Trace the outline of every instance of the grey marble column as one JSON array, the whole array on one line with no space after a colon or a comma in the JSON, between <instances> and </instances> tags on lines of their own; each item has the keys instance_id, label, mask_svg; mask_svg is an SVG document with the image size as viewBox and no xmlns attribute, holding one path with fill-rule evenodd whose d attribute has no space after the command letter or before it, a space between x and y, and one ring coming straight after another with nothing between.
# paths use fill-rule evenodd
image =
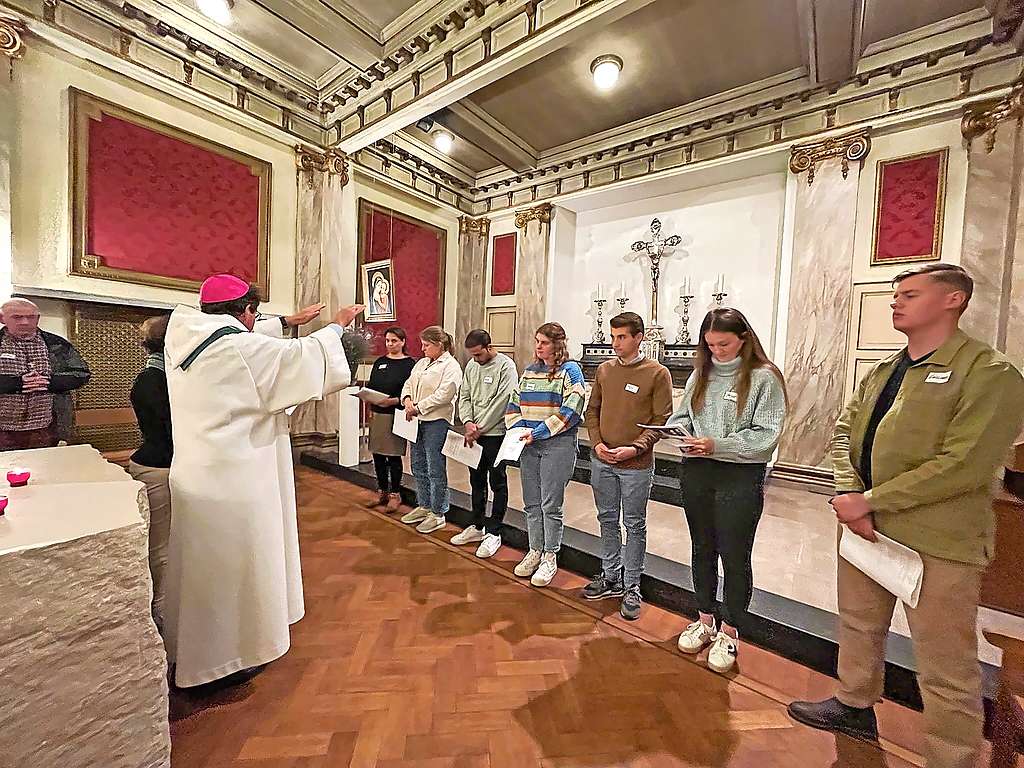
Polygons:
<instances>
[{"instance_id":1,"label":"grey marble column","mask_svg":"<svg viewBox=\"0 0 1024 768\"><path fill-rule=\"evenodd\" d=\"M795 204L792 274L788 306L788 327L785 358L785 373L790 401L787 423L779 448L778 464L799 474L799 468L819 468L826 460L827 448L835 422L844 404L847 347L852 291L853 255L860 163L850 163L834 156L812 165L813 183L800 183Z\"/></svg>"},{"instance_id":2,"label":"grey marble column","mask_svg":"<svg viewBox=\"0 0 1024 768\"><path fill-rule=\"evenodd\" d=\"M534 360L534 331L547 320L547 283L549 271L550 243L550 227L553 205L543 204L532 208L515 211L515 226L523 232L520 241L519 272L517 281L516 302L516 332L515 359L521 371Z\"/></svg>"},{"instance_id":3,"label":"grey marble column","mask_svg":"<svg viewBox=\"0 0 1024 768\"><path fill-rule=\"evenodd\" d=\"M0 13L0 106L0 138L0 302L10 294L13 259L12 232L12 193L11 162L16 129L16 110L13 106L14 100L14 88L10 74L12 65L16 66L16 60L22 57L25 51L23 39L25 28L21 22L12 16Z\"/></svg>"},{"instance_id":4,"label":"grey marble column","mask_svg":"<svg viewBox=\"0 0 1024 768\"><path fill-rule=\"evenodd\" d=\"M459 256L457 294L457 305L454 335L456 346L456 355L464 366L468 359L463 344L465 337L471 330L485 327L485 313L488 241L490 220L486 218L473 218L465 216L459 218Z\"/></svg>"}]
</instances>

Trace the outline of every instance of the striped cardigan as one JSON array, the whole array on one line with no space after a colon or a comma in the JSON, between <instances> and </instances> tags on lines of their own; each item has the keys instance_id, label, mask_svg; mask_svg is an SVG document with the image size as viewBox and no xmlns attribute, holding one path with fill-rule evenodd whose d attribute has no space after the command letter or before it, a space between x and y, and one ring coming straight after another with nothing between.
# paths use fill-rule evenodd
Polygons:
<instances>
[{"instance_id":1,"label":"striped cardigan","mask_svg":"<svg viewBox=\"0 0 1024 768\"><path fill-rule=\"evenodd\" d=\"M582 370L576 362L569 361L563 364L552 380L548 366L535 362L525 370L517 387L513 390L505 414L505 420L507 428L527 427L532 429L534 440L543 440L559 434L575 431L582 419L585 403L586 394Z\"/></svg>"}]
</instances>

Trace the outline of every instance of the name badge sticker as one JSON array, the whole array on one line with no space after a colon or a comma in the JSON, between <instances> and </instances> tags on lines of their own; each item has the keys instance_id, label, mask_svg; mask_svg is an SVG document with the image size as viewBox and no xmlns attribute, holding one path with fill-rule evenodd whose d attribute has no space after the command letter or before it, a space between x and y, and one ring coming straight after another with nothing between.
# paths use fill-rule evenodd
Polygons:
<instances>
[{"instance_id":1,"label":"name badge sticker","mask_svg":"<svg viewBox=\"0 0 1024 768\"><path fill-rule=\"evenodd\" d=\"M494 380L492 376L485 376L483 380L485 384L493 384Z\"/></svg>"},{"instance_id":2,"label":"name badge sticker","mask_svg":"<svg viewBox=\"0 0 1024 768\"><path fill-rule=\"evenodd\" d=\"M949 382L952 371L943 371L941 372L932 372L927 375L925 383L942 384Z\"/></svg>"},{"instance_id":3,"label":"name badge sticker","mask_svg":"<svg viewBox=\"0 0 1024 768\"><path fill-rule=\"evenodd\" d=\"M385 364L381 364L378 366L378 370L385 370L387 367L387 363L383 363Z\"/></svg>"},{"instance_id":4,"label":"name badge sticker","mask_svg":"<svg viewBox=\"0 0 1024 768\"><path fill-rule=\"evenodd\" d=\"M736 391L729 391L724 395L724 399L729 402L734 402L734 403L738 402L738 397Z\"/></svg>"},{"instance_id":5,"label":"name badge sticker","mask_svg":"<svg viewBox=\"0 0 1024 768\"><path fill-rule=\"evenodd\" d=\"M0 353L0 358L5 359L16 359L16 355L12 353Z\"/></svg>"},{"instance_id":6,"label":"name badge sticker","mask_svg":"<svg viewBox=\"0 0 1024 768\"><path fill-rule=\"evenodd\" d=\"M528 381L524 383L524 389L527 390L534 390L534 383Z\"/></svg>"},{"instance_id":7,"label":"name badge sticker","mask_svg":"<svg viewBox=\"0 0 1024 768\"><path fill-rule=\"evenodd\" d=\"M639 392L639 387L636 385L627 383L625 386L625 391L635 394Z\"/></svg>"}]
</instances>

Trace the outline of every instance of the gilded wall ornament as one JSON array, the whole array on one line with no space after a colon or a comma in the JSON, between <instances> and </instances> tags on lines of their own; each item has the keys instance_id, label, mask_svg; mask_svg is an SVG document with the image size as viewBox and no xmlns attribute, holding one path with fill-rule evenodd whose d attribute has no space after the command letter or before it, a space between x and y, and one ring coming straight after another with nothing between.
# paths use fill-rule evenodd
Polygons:
<instances>
[{"instance_id":1,"label":"gilded wall ornament","mask_svg":"<svg viewBox=\"0 0 1024 768\"><path fill-rule=\"evenodd\" d=\"M801 174L804 170L808 172L807 184L812 184L815 176L816 165L825 160L836 157L841 158L843 179L848 178L850 161L863 161L869 152L871 147L870 128L841 136L832 137L813 143L793 146L789 167L794 174Z\"/></svg>"},{"instance_id":2,"label":"gilded wall ornament","mask_svg":"<svg viewBox=\"0 0 1024 768\"><path fill-rule=\"evenodd\" d=\"M475 218L468 216L459 216L459 226L460 236L468 234L476 234L485 240L489 235L490 219L485 217Z\"/></svg>"},{"instance_id":3,"label":"gilded wall ornament","mask_svg":"<svg viewBox=\"0 0 1024 768\"><path fill-rule=\"evenodd\" d=\"M999 122L1007 120L1015 120L1019 122L1024 120L1024 79L1015 84L1008 95L1002 99L979 102L966 108L961 123L962 134L968 142L984 134L986 152L990 153L994 150Z\"/></svg>"},{"instance_id":4,"label":"gilded wall ornament","mask_svg":"<svg viewBox=\"0 0 1024 768\"><path fill-rule=\"evenodd\" d=\"M531 208L517 210L515 214L515 226L520 229L525 228L529 222L535 220L543 224L550 223L553 205L549 203L545 203Z\"/></svg>"},{"instance_id":5,"label":"gilded wall ornament","mask_svg":"<svg viewBox=\"0 0 1024 768\"><path fill-rule=\"evenodd\" d=\"M297 168L302 172L308 174L308 189L314 189L314 173L324 173L328 178L335 176L339 178L343 188L348 182L349 178L347 157L345 153L338 150L330 149L323 153L301 146L295 146Z\"/></svg>"}]
</instances>

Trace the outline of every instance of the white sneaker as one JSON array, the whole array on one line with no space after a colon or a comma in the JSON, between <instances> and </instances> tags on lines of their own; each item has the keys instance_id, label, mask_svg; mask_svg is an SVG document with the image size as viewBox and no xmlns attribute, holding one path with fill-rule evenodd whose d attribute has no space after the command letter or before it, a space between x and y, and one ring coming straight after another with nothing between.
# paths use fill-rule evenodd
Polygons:
<instances>
[{"instance_id":1,"label":"white sneaker","mask_svg":"<svg viewBox=\"0 0 1024 768\"><path fill-rule=\"evenodd\" d=\"M534 550L529 550L523 559L514 569L514 575L521 577L530 577L537 569L541 560L541 552Z\"/></svg>"},{"instance_id":2,"label":"white sneaker","mask_svg":"<svg viewBox=\"0 0 1024 768\"><path fill-rule=\"evenodd\" d=\"M486 533L476 551L476 557L484 559L492 557L500 548L502 543L499 535Z\"/></svg>"},{"instance_id":3,"label":"white sneaker","mask_svg":"<svg viewBox=\"0 0 1024 768\"><path fill-rule=\"evenodd\" d=\"M531 578L531 585L538 587L546 587L552 580L557 571L556 554L551 552L545 552L542 557L539 565Z\"/></svg>"},{"instance_id":4,"label":"white sneaker","mask_svg":"<svg viewBox=\"0 0 1024 768\"><path fill-rule=\"evenodd\" d=\"M450 543L454 545L462 545L482 541L484 537L484 531L474 526L469 526L453 537Z\"/></svg>"},{"instance_id":5,"label":"white sneaker","mask_svg":"<svg viewBox=\"0 0 1024 768\"><path fill-rule=\"evenodd\" d=\"M708 666L713 670L721 674L729 672L735 663L738 651L738 640L720 631L715 638L708 655Z\"/></svg>"},{"instance_id":6,"label":"white sneaker","mask_svg":"<svg viewBox=\"0 0 1024 768\"><path fill-rule=\"evenodd\" d=\"M421 533L426 534L439 530L445 527L446 523L445 517L433 513L429 513L417 527L416 530Z\"/></svg>"},{"instance_id":7,"label":"white sneaker","mask_svg":"<svg viewBox=\"0 0 1024 768\"><path fill-rule=\"evenodd\" d=\"M419 523L425 519L431 512L431 510L427 508L418 506L400 518L401 522L407 524L414 524Z\"/></svg>"},{"instance_id":8,"label":"white sneaker","mask_svg":"<svg viewBox=\"0 0 1024 768\"><path fill-rule=\"evenodd\" d=\"M680 651L689 654L694 654L698 653L715 640L715 629L699 620L689 625L679 636L677 645Z\"/></svg>"}]
</instances>

